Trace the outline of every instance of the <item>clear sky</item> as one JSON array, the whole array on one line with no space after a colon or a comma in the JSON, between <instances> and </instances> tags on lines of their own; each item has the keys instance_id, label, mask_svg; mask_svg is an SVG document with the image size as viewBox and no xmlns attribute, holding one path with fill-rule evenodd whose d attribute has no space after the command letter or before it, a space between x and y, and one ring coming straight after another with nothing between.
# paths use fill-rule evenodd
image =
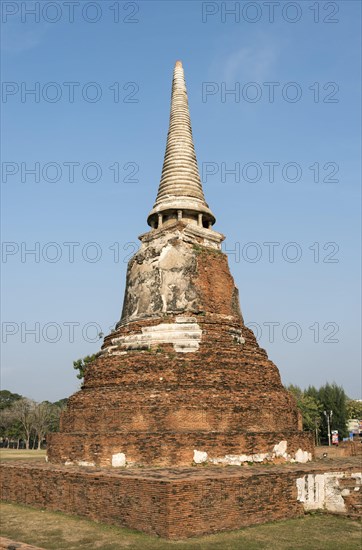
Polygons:
<instances>
[{"instance_id":1,"label":"clear sky","mask_svg":"<svg viewBox=\"0 0 362 550\"><path fill-rule=\"evenodd\" d=\"M360 335L360 102L360 38L361 12L360 1L326 2L238 2L160 1L112 2L2 2L2 183L2 387L39 400L67 397L79 387L71 362L99 350L98 331L105 333L120 319L127 261L137 246L137 236L147 230L146 219L155 198L160 177L168 125L171 82L174 62L181 58L185 69L195 144L206 198L217 218L215 229L225 234L231 270L239 290L244 320L255 330L261 345L280 369L284 384L320 385L328 381L342 384L350 397L361 398Z\"/></svg>"}]
</instances>

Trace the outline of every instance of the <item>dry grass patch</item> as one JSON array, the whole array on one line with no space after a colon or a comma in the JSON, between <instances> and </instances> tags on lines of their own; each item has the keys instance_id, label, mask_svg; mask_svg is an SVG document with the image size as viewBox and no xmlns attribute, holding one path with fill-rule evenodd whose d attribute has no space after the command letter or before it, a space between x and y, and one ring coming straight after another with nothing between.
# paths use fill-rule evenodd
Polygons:
<instances>
[{"instance_id":1,"label":"dry grass patch","mask_svg":"<svg viewBox=\"0 0 362 550\"><path fill-rule=\"evenodd\" d=\"M1 508L2 535L16 540L33 544L48 550L115 550L119 549L140 550L164 550L168 549L193 550L338 550L361 550L361 523L347 518L321 514L307 515L298 519L277 522L246 528L241 530L174 542L167 541L125 529L94 522L64 514L37 510L29 507L2 503Z\"/></svg>"},{"instance_id":2,"label":"dry grass patch","mask_svg":"<svg viewBox=\"0 0 362 550\"><path fill-rule=\"evenodd\" d=\"M0 461L7 460L20 460L39 459L44 461L46 454L46 450L36 450L14 449L0 448Z\"/></svg>"}]
</instances>

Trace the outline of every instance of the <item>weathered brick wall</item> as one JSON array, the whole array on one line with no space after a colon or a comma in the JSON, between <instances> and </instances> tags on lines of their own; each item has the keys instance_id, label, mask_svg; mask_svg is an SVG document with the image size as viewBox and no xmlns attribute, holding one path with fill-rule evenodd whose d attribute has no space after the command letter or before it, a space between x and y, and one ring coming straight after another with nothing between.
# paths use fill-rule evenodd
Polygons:
<instances>
[{"instance_id":1,"label":"weathered brick wall","mask_svg":"<svg viewBox=\"0 0 362 550\"><path fill-rule=\"evenodd\" d=\"M343 492L343 497L347 512L350 517L357 519L362 519L362 485L356 486L356 478L352 475L340 480L339 484ZM360 478L361 480L361 473Z\"/></svg>"},{"instance_id":2,"label":"weathered brick wall","mask_svg":"<svg viewBox=\"0 0 362 550\"><path fill-rule=\"evenodd\" d=\"M91 439L88 433L71 434L63 433L51 435L48 454L51 462L58 463L86 461L105 467L110 467L112 455L123 452L129 465L169 467L174 465L183 466L189 466L193 464L194 450L206 452L210 458L223 457L229 455L272 453L273 446L284 440L288 442L288 453L293 457L300 447L305 451L313 453L313 439L308 433L292 432L243 433L195 432L165 433L131 432L106 434L102 433L93 433Z\"/></svg>"},{"instance_id":3,"label":"weathered brick wall","mask_svg":"<svg viewBox=\"0 0 362 550\"><path fill-rule=\"evenodd\" d=\"M102 427L108 428L108 423L112 425L111 430L129 430L172 431L176 429L202 429L217 430L268 431L298 429L298 414L293 397L283 388L277 368L267 357L263 349L257 348L251 332L246 329L242 331L246 341L242 349L232 339L229 322L223 325L202 319L199 323L205 336L197 353L177 354L167 345L160 344L157 351L132 351L120 356L100 356L86 374L84 388L69 400L68 411L63 415L62 431L83 431L88 424L96 431L102 431Z\"/></svg>"},{"instance_id":4,"label":"weathered brick wall","mask_svg":"<svg viewBox=\"0 0 362 550\"><path fill-rule=\"evenodd\" d=\"M142 243L140 250L132 257L128 264L125 294L121 321L124 323L154 316L159 316L165 313L199 313L206 312L237 316L241 316L237 289L232 276L229 270L227 256L218 249L219 245L215 248L204 246L204 238L187 233L193 228L181 221L153 232L141 237ZM212 231L204 231L204 234L216 235L222 240L223 236Z\"/></svg>"},{"instance_id":5,"label":"weathered brick wall","mask_svg":"<svg viewBox=\"0 0 362 550\"><path fill-rule=\"evenodd\" d=\"M325 472L330 470L350 473L350 480L357 469L357 464L326 464L262 467L226 467L156 470L102 470L18 462L3 464L1 498L7 501L79 515L95 520L135 529L168 538L182 538L300 516L303 512L303 506L298 500L297 478Z\"/></svg>"},{"instance_id":6,"label":"weathered brick wall","mask_svg":"<svg viewBox=\"0 0 362 550\"><path fill-rule=\"evenodd\" d=\"M198 351L194 353L176 354L169 344L161 344L155 351L129 351L121 355L104 355L99 357L87 372L83 389L71 397L61 423L61 434L52 435L49 440L49 457L50 461L80 460L91 461L101 465L110 465L111 455L117 452L124 452L130 462L153 465L191 465L194 449L210 452L214 457L230 454L269 452L282 440L288 440L288 452L295 452L300 448L313 453L312 437L297 431L300 427L299 416L294 399L282 386L278 370L258 345L252 332L245 327L241 330L246 342L241 346L235 341L232 330L241 325L215 316L204 316L198 321L204 335ZM135 332L150 323L142 322L118 330ZM105 347L109 344L106 337Z\"/></svg>"},{"instance_id":7,"label":"weathered brick wall","mask_svg":"<svg viewBox=\"0 0 362 550\"><path fill-rule=\"evenodd\" d=\"M99 356L87 369L83 388L70 398L61 421L61 434L49 437L49 460L55 462L79 460L110 466L112 454L125 453L128 462L147 465L191 465L194 450L210 453L215 458L229 454L270 453L274 446L285 440L292 455L300 448L304 451L313 452L312 440L301 431L300 415L293 397L282 385L278 369L259 346L252 331L245 327L240 311L238 293L228 267L227 256L221 252L185 240L184 225L176 223L176 229L160 232L160 240L154 239L142 247L129 264L124 315L116 330L106 337ZM166 341L152 340L152 333L161 326ZM181 334L181 347L177 348L172 340L174 334Z\"/></svg>"}]
</instances>

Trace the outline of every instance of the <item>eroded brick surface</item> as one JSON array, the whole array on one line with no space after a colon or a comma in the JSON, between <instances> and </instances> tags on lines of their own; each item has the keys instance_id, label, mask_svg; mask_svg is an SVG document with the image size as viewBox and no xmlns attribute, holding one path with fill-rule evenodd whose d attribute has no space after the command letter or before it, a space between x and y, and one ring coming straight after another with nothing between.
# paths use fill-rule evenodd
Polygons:
<instances>
[{"instance_id":1,"label":"eroded brick surface","mask_svg":"<svg viewBox=\"0 0 362 550\"><path fill-rule=\"evenodd\" d=\"M115 331L106 337L99 356L86 371L83 389L71 397L61 422L61 432L49 437L49 460L58 463L74 461L111 467L113 455L124 453L127 465L187 466L192 464L194 451L206 453L210 460L224 459L226 455L261 456L271 455L275 446L286 440L288 459L294 459L298 449L313 454L312 437L302 432L300 418L294 398L284 388L277 368L258 344L254 335L244 324L239 305L238 293L228 267L227 257L218 250L205 245L198 236L189 237L190 227L180 222L169 228L151 232L129 264L123 316Z\"/></svg>"},{"instance_id":2,"label":"eroded brick surface","mask_svg":"<svg viewBox=\"0 0 362 550\"><path fill-rule=\"evenodd\" d=\"M304 464L285 464L278 466L205 467L162 469L128 469L116 470L55 465L42 463L5 463L2 467L1 496L4 500L79 515L95 520L136 529L151 534L174 539L188 537L299 516L304 513L303 503L298 501L297 479L329 472L343 473L345 477L343 481L353 492L352 498L357 499L355 472L360 472L360 463L357 457L337 461L329 460ZM346 514L350 511L346 497Z\"/></svg>"}]
</instances>

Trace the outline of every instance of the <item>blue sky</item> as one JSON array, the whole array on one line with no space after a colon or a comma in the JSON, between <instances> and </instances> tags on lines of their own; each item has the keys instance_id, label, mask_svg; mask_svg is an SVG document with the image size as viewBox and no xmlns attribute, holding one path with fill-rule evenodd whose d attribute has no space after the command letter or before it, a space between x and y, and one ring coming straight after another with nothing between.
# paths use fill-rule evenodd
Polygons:
<instances>
[{"instance_id":1,"label":"blue sky","mask_svg":"<svg viewBox=\"0 0 362 550\"><path fill-rule=\"evenodd\" d=\"M118 2L119 23L115 21L114 2L80 2L74 8L74 22L69 21L69 9L63 1L43 12L44 2L25 2L26 8L40 9L37 18L21 10L21 2L3 2L2 77L3 82L2 111L2 387L34 398L55 400L70 395L79 385L72 367L73 360L98 351L102 341L97 339L97 327L106 334L120 318L127 261L137 246L137 236L147 230L146 219L155 198L160 177L168 125L171 81L174 62L181 58L185 69L196 150L206 198L217 218L215 229L225 234L231 270L239 290L244 320L257 331L261 344L279 368L284 382L305 386L337 381L351 397L361 398L360 338L360 100L360 2L303 2L276 5L273 23L265 3L226 2L164 1ZM226 14L236 4L241 13ZM37 169L39 178L25 171ZM37 96L25 92L37 88ZM273 163L274 179L268 176ZM234 168L236 175L224 172ZM268 255L274 249L274 262Z\"/></svg>"}]
</instances>

